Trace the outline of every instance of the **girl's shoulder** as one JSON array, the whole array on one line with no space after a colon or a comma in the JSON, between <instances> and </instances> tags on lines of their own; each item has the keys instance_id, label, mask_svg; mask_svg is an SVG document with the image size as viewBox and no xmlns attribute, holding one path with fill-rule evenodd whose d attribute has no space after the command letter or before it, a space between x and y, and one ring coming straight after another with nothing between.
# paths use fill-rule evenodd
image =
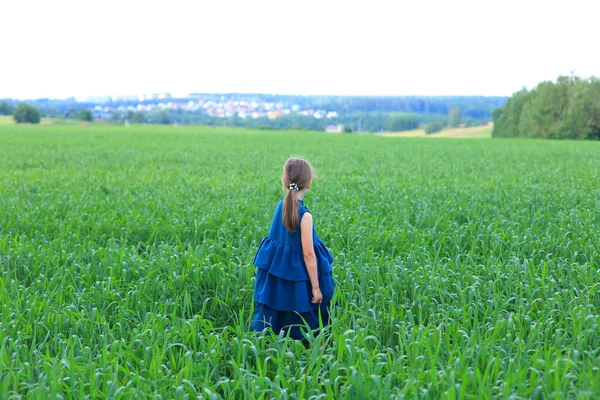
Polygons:
<instances>
[{"instance_id":1,"label":"girl's shoulder","mask_svg":"<svg viewBox=\"0 0 600 400\"><path fill-rule=\"evenodd\" d=\"M312 215L307 206L300 200L299 201L299 213L300 221L298 222L301 222L305 214L309 214L312 218Z\"/></svg>"},{"instance_id":2,"label":"girl's shoulder","mask_svg":"<svg viewBox=\"0 0 600 400\"><path fill-rule=\"evenodd\" d=\"M304 212L308 212L310 213L309 209L308 208L304 203L302 200L298 200L299 206L300 206L300 210Z\"/></svg>"}]
</instances>

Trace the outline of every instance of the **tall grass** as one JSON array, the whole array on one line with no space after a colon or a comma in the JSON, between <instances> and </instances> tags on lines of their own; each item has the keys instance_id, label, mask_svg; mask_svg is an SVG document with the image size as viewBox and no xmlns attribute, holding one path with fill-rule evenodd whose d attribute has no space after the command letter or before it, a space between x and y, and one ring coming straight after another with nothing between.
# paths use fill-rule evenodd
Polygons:
<instances>
[{"instance_id":1,"label":"tall grass","mask_svg":"<svg viewBox=\"0 0 600 400\"><path fill-rule=\"evenodd\" d=\"M574 398L595 398L600 392L599 191L600 144L592 143L490 140L455 141L176 127L44 127L7 125L0 128L0 398L291 398ZM267 231L275 205L282 195L278 175L287 156L304 155L317 167L319 177L305 201L313 213L317 230L336 258L333 269L338 291L329 336L319 336L311 348L284 338L257 337L248 331L252 315L253 255Z\"/></svg>"}]
</instances>

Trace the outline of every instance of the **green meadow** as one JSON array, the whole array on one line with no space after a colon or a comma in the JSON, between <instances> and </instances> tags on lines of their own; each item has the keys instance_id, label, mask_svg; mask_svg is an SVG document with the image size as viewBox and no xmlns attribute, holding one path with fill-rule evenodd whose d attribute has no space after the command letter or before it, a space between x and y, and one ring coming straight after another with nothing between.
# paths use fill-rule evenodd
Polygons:
<instances>
[{"instance_id":1,"label":"green meadow","mask_svg":"<svg viewBox=\"0 0 600 400\"><path fill-rule=\"evenodd\" d=\"M283 131L147 126L20 126L0 123L0 398L131 399L309 399L325 398L493 399L598 398L600 391L600 176L600 142L404 138ZM316 229L335 257L336 305L327 336L317 336L310 348L283 337L257 337L250 332L255 250L268 231L275 205L283 196L280 179L282 165L289 156L304 156L312 162L319 174L304 201L313 213Z\"/></svg>"},{"instance_id":2,"label":"green meadow","mask_svg":"<svg viewBox=\"0 0 600 400\"><path fill-rule=\"evenodd\" d=\"M10 125L14 124L14 121L12 116L1 116L0 114L0 125Z\"/></svg>"}]
</instances>

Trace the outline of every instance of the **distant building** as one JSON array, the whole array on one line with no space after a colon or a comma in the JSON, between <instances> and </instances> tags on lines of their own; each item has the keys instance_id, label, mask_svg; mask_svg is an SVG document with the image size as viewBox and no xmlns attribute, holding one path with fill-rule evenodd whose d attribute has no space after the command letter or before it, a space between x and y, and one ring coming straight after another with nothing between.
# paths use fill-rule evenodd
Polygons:
<instances>
[{"instance_id":1,"label":"distant building","mask_svg":"<svg viewBox=\"0 0 600 400\"><path fill-rule=\"evenodd\" d=\"M270 111L272 112L268 112L267 115L268 119L273 120L271 119L276 119L280 117L281 117L281 111Z\"/></svg>"},{"instance_id":2,"label":"distant building","mask_svg":"<svg viewBox=\"0 0 600 400\"><path fill-rule=\"evenodd\" d=\"M343 132L344 126L343 124L338 124L336 125L329 125L325 127L325 130L326 132L339 133Z\"/></svg>"},{"instance_id":3,"label":"distant building","mask_svg":"<svg viewBox=\"0 0 600 400\"><path fill-rule=\"evenodd\" d=\"M327 114L327 112L323 110L317 110L313 115L314 118L319 119L324 118Z\"/></svg>"}]
</instances>

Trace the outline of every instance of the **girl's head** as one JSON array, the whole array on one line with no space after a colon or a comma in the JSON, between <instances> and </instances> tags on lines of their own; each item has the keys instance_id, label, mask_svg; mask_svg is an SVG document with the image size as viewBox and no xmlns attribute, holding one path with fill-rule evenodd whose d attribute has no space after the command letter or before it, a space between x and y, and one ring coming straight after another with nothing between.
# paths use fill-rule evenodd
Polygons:
<instances>
[{"instance_id":1,"label":"girl's head","mask_svg":"<svg viewBox=\"0 0 600 400\"><path fill-rule=\"evenodd\" d=\"M313 176L313 169L309 162L301 158L289 158L286 162L283 168L282 183L286 194L283 203L283 221L286 228L291 232L295 232L299 216L299 206L297 200L299 194L304 194L310 186Z\"/></svg>"}]
</instances>

